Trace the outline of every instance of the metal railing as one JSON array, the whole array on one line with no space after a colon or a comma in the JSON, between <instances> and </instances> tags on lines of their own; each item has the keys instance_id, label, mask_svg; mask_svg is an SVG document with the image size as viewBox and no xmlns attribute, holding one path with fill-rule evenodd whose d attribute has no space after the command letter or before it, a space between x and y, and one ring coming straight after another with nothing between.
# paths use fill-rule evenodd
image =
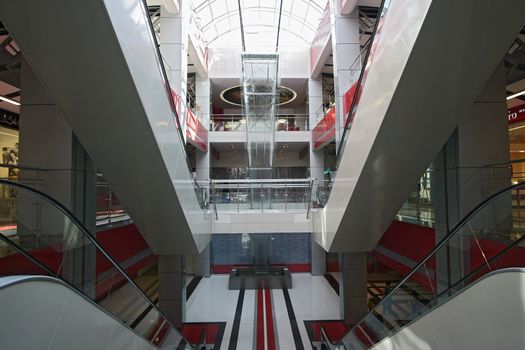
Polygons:
<instances>
[{"instance_id":1,"label":"metal railing","mask_svg":"<svg viewBox=\"0 0 525 350\"><path fill-rule=\"evenodd\" d=\"M210 125L209 130L216 132L246 131L246 118L244 114L214 114L210 116ZM309 115L305 114L277 114L275 118L275 131L310 131L309 120Z\"/></svg>"},{"instance_id":2,"label":"metal railing","mask_svg":"<svg viewBox=\"0 0 525 350\"><path fill-rule=\"evenodd\" d=\"M239 212L243 210L255 210L262 211L267 210L300 211L304 210L309 214L311 203L313 184L315 179L307 178L305 179L250 179L228 180L216 180L200 181L199 185L208 189L210 201L214 205L214 210L221 211L234 211Z\"/></svg>"},{"instance_id":3,"label":"metal railing","mask_svg":"<svg viewBox=\"0 0 525 350\"><path fill-rule=\"evenodd\" d=\"M8 176L4 178L9 180L29 186L40 191L46 192L51 187L55 193L63 190L66 194L70 189L70 181L65 181L64 175L71 176L85 176L94 177L93 181L94 185L96 225L99 229L103 229L106 225L112 225L116 223L127 223L131 222L131 218L120 202L110 186L105 180L102 174L94 171L88 171L83 169L59 168L52 169L21 165L5 164L0 164L0 169L8 169ZM16 193L10 193L5 191L0 194L2 198L15 200Z\"/></svg>"}]
</instances>

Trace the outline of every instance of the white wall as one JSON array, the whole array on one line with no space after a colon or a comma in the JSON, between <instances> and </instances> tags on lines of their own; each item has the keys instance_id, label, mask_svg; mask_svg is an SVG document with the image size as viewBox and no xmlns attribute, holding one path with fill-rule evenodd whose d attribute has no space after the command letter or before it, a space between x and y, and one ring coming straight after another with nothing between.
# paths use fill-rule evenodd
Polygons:
<instances>
[{"instance_id":1,"label":"white wall","mask_svg":"<svg viewBox=\"0 0 525 350\"><path fill-rule=\"evenodd\" d=\"M380 350L401 349L405 350L448 349L469 349L484 350L525 349L525 343L525 285L525 269L501 272L488 276L470 287L458 295L392 336L381 342L371 349Z\"/></svg>"},{"instance_id":2,"label":"white wall","mask_svg":"<svg viewBox=\"0 0 525 350\"><path fill-rule=\"evenodd\" d=\"M262 233L271 232L275 233L302 232L311 232L312 228L311 215L309 220L306 216L306 209L302 210L294 210L293 212L273 211L258 212L253 210L247 211L234 212L236 206L232 203L232 212L225 213L220 211L218 212L219 219L214 221L212 225L212 233Z\"/></svg>"}]
</instances>

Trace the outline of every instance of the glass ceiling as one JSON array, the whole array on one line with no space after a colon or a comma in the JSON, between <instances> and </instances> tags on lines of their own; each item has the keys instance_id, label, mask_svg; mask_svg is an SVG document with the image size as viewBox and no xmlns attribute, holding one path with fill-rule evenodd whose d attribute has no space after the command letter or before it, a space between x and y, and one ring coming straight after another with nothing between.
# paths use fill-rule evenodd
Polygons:
<instances>
[{"instance_id":1,"label":"glass ceiling","mask_svg":"<svg viewBox=\"0 0 525 350\"><path fill-rule=\"evenodd\" d=\"M221 47L242 46L241 39L238 0L191 0L192 7L195 12L197 21L203 32L205 39L210 46ZM282 0L283 4L282 8L281 29L279 42L280 46L309 46L313 39L328 0ZM245 38L247 50L254 47L258 48L262 46L275 49L281 0L240 0Z\"/></svg>"}]
</instances>

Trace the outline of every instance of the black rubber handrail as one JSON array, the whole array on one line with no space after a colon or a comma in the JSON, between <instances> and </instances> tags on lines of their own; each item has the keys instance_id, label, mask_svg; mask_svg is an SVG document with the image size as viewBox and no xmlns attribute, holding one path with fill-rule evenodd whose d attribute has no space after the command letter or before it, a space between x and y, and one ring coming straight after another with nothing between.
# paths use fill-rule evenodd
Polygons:
<instances>
[{"instance_id":1,"label":"black rubber handrail","mask_svg":"<svg viewBox=\"0 0 525 350\"><path fill-rule=\"evenodd\" d=\"M94 236L89 231L74 215L71 211L58 201L45 193L26 185L8 180L0 179L0 185L4 185L25 190L49 203L65 215L80 231L101 254L122 274L127 281L146 301L158 314L162 316L171 327L182 335L166 316L128 275L125 271L98 242ZM20 252L24 250L7 238L0 234L4 238L1 240L5 241L8 240L15 249ZM52 275L56 274L40 263L39 266L44 267L45 271L50 271ZM35 262L36 260L30 257L31 262ZM27 252L24 256L28 256ZM65 279L64 281L69 284ZM59 278L61 276L55 276Z\"/></svg>"},{"instance_id":2,"label":"black rubber handrail","mask_svg":"<svg viewBox=\"0 0 525 350\"><path fill-rule=\"evenodd\" d=\"M378 307L385 303L389 296L395 292L410 279L413 275L417 273L419 269L456 235L476 214L497 199L508 193L525 186L525 182L520 182L520 183L510 186L497 192L479 204L473 209L457 224L405 277L372 309L347 333L347 335L351 333L361 325L369 315L375 312ZM525 237L522 237L490 259L489 262L500 257L506 252L519 243L517 242L522 242ZM439 295L440 296L458 284L481 270L482 269L478 268L457 282ZM481 265L481 267L486 267L486 265Z\"/></svg>"},{"instance_id":3,"label":"black rubber handrail","mask_svg":"<svg viewBox=\"0 0 525 350\"><path fill-rule=\"evenodd\" d=\"M184 136L182 132L182 125L181 125L174 99L173 98L171 86L167 75L165 66L163 61L163 57L160 48L151 18L149 14L147 2L146 0L139 0L143 7L144 13L147 18L148 27L150 31L150 34L153 40L154 45L158 63L159 63L159 68L163 78L164 82L165 92L169 102L178 129L179 137L182 147L189 172L192 173L192 168L188 153L186 147L184 143ZM194 178L193 180L195 185L199 187ZM186 97L180 96L181 99Z\"/></svg>"},{"instance_id":4,"label":"black rubber handrail","mask_svg":"<svg viewBox=\"0 0 525 350\"><path fill-rule=\"evenodd\" d=\"M381 17L384 10L386 0L382 0L378 11L378 15L371 35L367 42L369 44L369 48L366 53L357 83L356 88L348 114L340 141L338 148L337 146L336 158L334 162L333 170L337 171L345 146L346 142L344 141L347 132L348 132L351 119L352 112L355 108L357 104L358 97L360 94L361 85L364 77L367 64L373 45Z\"/></svg>"},{"instance_id":5,"label":"black rubber handrail","mask_svg":"<svg viewBox=\"0 0 525 350\"><path fill-rule=\"evenodd\" d=\"M334 349L339 349L339 346L343 345L340 341L336 342L333 342L328 335L323 325L321 325L320 331L320 335L321 347L324 348L321 346L325 345L327 349L331 350Z\"/></svg>"}]
</instances>

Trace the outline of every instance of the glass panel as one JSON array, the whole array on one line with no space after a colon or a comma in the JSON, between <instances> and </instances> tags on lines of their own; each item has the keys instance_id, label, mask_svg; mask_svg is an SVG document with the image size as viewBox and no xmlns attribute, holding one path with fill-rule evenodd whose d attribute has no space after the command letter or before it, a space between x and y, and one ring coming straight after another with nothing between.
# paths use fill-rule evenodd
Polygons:
<instances>
[{"instance_id":1,"label":"glass panel","mask_svg":"<svg viewBox=\"0 0 525 350\"><path fill-rule=\"evenodd\" d=\"M525 185L520 185L500 193L490 199L469 217L465 219L449 234L417 268L413 270L386 296L364 318L344 339L345 345L353 344L369 347L395 332L438 305L444 302L461 290L496 269L525 266L525 242L522 222L520 219L521 207L516 205L515 198Z\"/></svg>"},{"instance_id":2,"label":"glass panel","mask_svg":"<svg viewBox=\"0 0 525 350\"><path fill-rule=\"evenodd\" d=\"M277 209L286 211L291 210L305 210L309 208L312 194L311 193L313 184L311 179L292 179L272 180L270 179L262 180L238 179L240 180L211 180L211 183L207 182L200 182L200 186L211 186L210 194L210 200L216 205L219 211L229 211L252 210L264 211L270 209Z\"/></svg>"},{"instance_id":3,"label":"glass panel","mask_svg":"<svg viewBox=\"0 0 525 350\"><path fill-rule=\"evenodd\" d=\"M0 275L40 274L58 277L66 282L110 313L137 333L155 345L175 347L180 342L181 336L161 314L151 300L158 301L158 273L154 257L148 249L141 253L147 265L134 264L127 260L122 261L123 268L133 275L137 275L137 269L150 266L148 271L136 278L136 284L121 271L89 234L85 232L77 222L51 201L13 183L0 182L0 193L5 192L13 195L0 197L0 220L4 225L0 227ZM15 249L15 244L19 245L21 251L30 256L34 261ZM141 286L147 295L139 288L137 284Z\"/></svg>"},{"instance_id":4,"label":"glass panel","mask_svg":"<svg viewBox=\"0 0 525 350\"><path fill-rule=\"evenodd\" d=\"M48 271L43 268L39 266L12 247L12 246L1 240L0 241L0 276L23 275L51 275Z\"/></svg>"}]
</instances>

